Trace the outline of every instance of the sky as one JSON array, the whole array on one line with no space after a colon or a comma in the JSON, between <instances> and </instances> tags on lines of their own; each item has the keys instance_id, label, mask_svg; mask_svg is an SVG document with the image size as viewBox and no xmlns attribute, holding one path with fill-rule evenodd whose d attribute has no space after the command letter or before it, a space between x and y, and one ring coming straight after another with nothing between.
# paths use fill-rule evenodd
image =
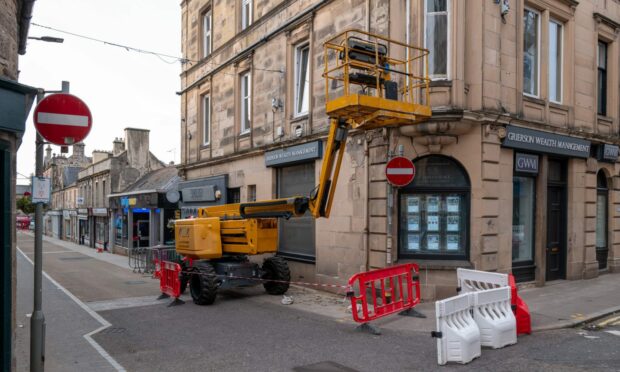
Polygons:
<instances>
[{"instance_id":1,"label":"sky","mask_svg":"<svg viewBox=\"0 0 620 372\"><path fill-rule=\"evenodd\" d=\"M49 90L60 90L62 80L70 81L70 93L79 97L88 105L93 117L92 129L84 141L86 154L90 156L93 150L112 151L112 143L115 138L124 136L124 128L130 127L150 129L150 151L166 164L171 161L180 162L180 97L175 94L180 88L181 63L173 59L135 52L32 25L29 32L30 37L51 36L64 38L64 44L50 43L37 40L28 40L26 54L19 57L20 83ZM181 57L181 29L180 0L37 0L35 4L31 22L69 32L150 51ZM35 129L32 117L35 108L33 104L17 159L18 184L27 184L35 166ZM60 154L60 147L52 145L53 153Z\"/></svg>"}]
</instances>

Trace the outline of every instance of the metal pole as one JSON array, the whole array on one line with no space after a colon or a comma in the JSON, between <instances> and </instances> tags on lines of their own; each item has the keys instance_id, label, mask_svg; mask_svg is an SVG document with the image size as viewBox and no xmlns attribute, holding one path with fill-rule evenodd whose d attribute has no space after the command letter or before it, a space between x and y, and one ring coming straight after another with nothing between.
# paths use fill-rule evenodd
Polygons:
<instances>
[{"instance_id":1,"label":"metal pole","mask_svg":"<svg viewBox=\"0 0 620 372\"><path fill-rule=\"evenodd\" d=\"M34 263L34 303L33 312L31 317L30 352L30 370L34 372L41 372L44 370L45 352L45 319L42 308L42 218L43 204L37 202L35 212L35 230ZM37 133L36 140L35 177L43 177L43 151L44 141L40 134ZM37 96L37 105L44 97L46 92L42 89L38 89ZM69 82L63 80L62 85L62 92L69 93Z\"/></svg>"},{"instance_id":2,"label":"metal pole","mask_svg":"<svg viewBox=\"0 0 620 372\"><path fill-rule=\"evenodd\" d=\"M43 204L37 202L35 212L35 229L34 282L34 306L31 318L30 357L30 370L34 372L42 372L44 368L44 350L45 318L42 309L42 212ZM36 152L35 177L43 177L43 139L37 132L36 143ZM37 95L37 105L44 97L44 89L39 89Z\"/></svg>"}]
</instances>

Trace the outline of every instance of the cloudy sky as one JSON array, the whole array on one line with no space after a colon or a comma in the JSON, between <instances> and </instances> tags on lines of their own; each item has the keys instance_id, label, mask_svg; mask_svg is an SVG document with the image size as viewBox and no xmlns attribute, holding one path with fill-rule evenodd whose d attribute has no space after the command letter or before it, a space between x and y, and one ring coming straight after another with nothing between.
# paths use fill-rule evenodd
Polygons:
<instances>
[{"instance_id":1,"label":"cloudy sky","mask_svg":"<svg viewBox=\"0 0 620 372\"><path fill-rule=\"evenodd\" d=\"M125 127L150 128L150 149L159 159L167 163L173 160L178 164L180 155L180 99L175 93L180 87L180 63L172 59L143 54L31 25L29 37L52 36L64 38L63 44L29 40L26 54L19 57L20 83L51 90L60 90L62 80L70 81L70 92L87 103L93 116L93 127L85 142L87 156L94 150L111 150L114 137L122 137ZM32 22L38 24L115 43L174 56L181 56L181 45L180 0L40 0L35 3ZM21 147L18 153L17 171L24 177L34 172L35 131L32 119L33 106ZM18 178L18 184L29 183L26 179ZM60 147L52 146L54 153L60 153Z\"/></svg>"}]
</instances>

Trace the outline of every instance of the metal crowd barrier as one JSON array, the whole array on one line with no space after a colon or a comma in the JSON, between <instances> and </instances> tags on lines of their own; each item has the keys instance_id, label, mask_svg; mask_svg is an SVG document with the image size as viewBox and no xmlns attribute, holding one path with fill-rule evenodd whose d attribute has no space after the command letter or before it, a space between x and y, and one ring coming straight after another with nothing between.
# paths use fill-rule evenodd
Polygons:
<instances>
[{"instance_id":1,"label":"metal crowd barrier","mask_svg":"<svg viewBox=\"0 0 620 372\"><path fill-rule=\"evenodd\" d=\"M174 246L166 245L157 245L159 246L147 247L135 247L128 249L128 263L130 268L135 272L145 274L153 274L157 270L156 266L156 262L168 261L173 262L180 262L182 257L177 253Z\"/></svg>"}]
</instances>

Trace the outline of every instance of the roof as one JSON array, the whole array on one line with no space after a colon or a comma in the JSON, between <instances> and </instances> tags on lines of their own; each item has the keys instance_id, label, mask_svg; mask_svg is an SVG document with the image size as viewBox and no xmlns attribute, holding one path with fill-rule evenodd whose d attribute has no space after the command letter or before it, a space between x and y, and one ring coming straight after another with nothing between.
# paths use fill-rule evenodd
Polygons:
<instances>
[{"instance_id":1,"label":"roof","mask_svg":"<svg viewBox=\"0 0 620 372\"><path fill-rule=\"evenodd\" d=\"M178 169L175 167L167 167L153 171L145 175L123 191L122 194L128 194L141 192L146 190L156 192L165 192L170 190L176 188L180 178L178 175Z\"/></svg>"}]
</instances>

